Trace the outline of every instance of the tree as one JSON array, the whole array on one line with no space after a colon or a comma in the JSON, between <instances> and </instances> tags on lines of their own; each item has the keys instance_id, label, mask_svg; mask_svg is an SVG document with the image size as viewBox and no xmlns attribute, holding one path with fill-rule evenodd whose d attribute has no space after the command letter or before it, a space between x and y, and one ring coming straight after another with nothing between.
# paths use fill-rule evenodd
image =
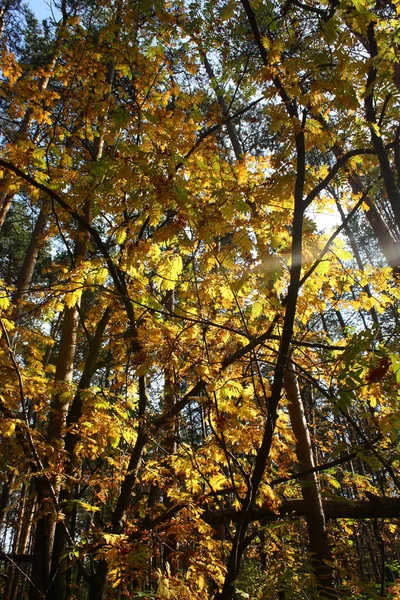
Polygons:
<instances>
[{"instance_id":1,"label":"tree","mask_svg":"<svg viewBox=\"0 0 400 600\"><path fill-rule=\"evenodd\" d=\"M227 2L77 2L62 1L60 22L47 24L45 48L39 46L42 33L32 21L18 48L5 36L2 47L2 119L8 126L1 140L3 239L15 251L1 274L2 468L3 491L0 504L4 535L5 597L39 599L146 597L230 600L250 592L261 598L298 598L302 588L314 598L372 597L371 572L383 597L388 559L398 561L397 526L392 520L399 514L399 443L397 325L398 288L396 279L398 152L397 62L390 50L397 41L396 7L370 3ZM371 260L353 226L367 219L383 253L380 261ZM311 211L337 210L342 222L329 234L320 233ZM36 226L17 230L11 228L17 214L37 216ZM40 248L51 254L51 264L42 264Z\"/></svg>"}]
</instances>

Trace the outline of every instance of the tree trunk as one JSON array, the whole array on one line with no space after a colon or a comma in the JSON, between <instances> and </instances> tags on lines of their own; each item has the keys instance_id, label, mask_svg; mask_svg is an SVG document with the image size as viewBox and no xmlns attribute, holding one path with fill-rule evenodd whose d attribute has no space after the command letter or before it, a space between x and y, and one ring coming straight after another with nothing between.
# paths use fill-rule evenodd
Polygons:
<instances>
[{"instance_id":1,"label":"tree trunk","mask_svg":"<svg viewBox=\"0 0 400 600\"><path fill-rule=\"evenodd\" d=\"M29 243L25 254L24 259L16 284L16 291L13 300L17 304L16 315L17 319L21 311L21 303L26 295L33 275L36 264L38 254L45 237L45 231L47 220L47 216L45 210L42 208L39 214Z\"/></svg>"},{"instance_id":2,"label":"tree trunk","mask_svg":"<svg viewBox=\"0 0 400 600\"><path fill-rule=\"evenodd\" d=\"M79 319L79 302L74 306L65 308L55 376L55 383L57 389L50 402L50 412L47 430L47 441L51 448L51 454L48 464L52 468L54 483L56 471L63 471L63 436L69 403L70 386L72 381L77 339ZM49 507L52 501L39 495L38 498L42 514L37 522L34 549L34 553L32 576L32 581L42 593L47 592L50 582L51 559L56 525L54 508ZM83 260L86 254L86 234L78 230L78 238L75 244L74 256L78 265ZM29 600L37 600L39 594L32 587L31 592L33 596ZM58 493L57 486L55 492Z\"/></svg>"},{"instance_id":3,"label":"tree trunk","mask_svg":"<svg viewBox=\"0 0 400 600\"><path fill-rule=\"evenodd\" d=\"M21 557L27 554L30 540L30 534L32 529L33 517L36 500L33 486L31 481L28 487L22 486L17 529L14 545L14 552ZM7 592L6 596L7 600L16 600L22 597L21 589L24 584L23 575L16 569L14 565L10 565L9 574L9 579L7 587ZM29 563L20 567L29 573Z\"/></svg>"},{"instance_id":4,"label":"tree trunk","mask_svg":"<svg viewBox=\"0 0 400 600\"><path fill-rule=\"evenodd\" d=\"M79 437L71 428L78 425L83 411L83 404L81 392L89 387L96 368L96 364L103 339L104 332L112 314L112 307L107 307L98 325L90 347L84 370L79 383L77 391L71 403L66 420L68 429L65 439L65 450L67 458L65 473L67 479L74 474L76 467L75 450ZM65 529L58 523L56 527L52 554L51 577L52 584L48 594L48 600L60 600L63 596L66 586L65 578L68 561L64 558L66 543ZM66 507L64 511L67 519L72 516L71 509L68 509L68 502L75 497L74 488L63 487L60 491L60 500Z\"/></svg>"},{"instance_id":5,"label":"tree trunk","mask_svg":"<svg viewBox=\"0 0 400 600\"><path fill-rule=\"evenodd\" d=\"M9 475L7 481L4 482L2 486L2 490L0 498L0 531L3 521L5 521L6 513L7 509L9 505L11 490L16 478L16 474L13 470Z\"/></svg>"},{"instance_id":6,"label":"tree trunk","mask_svg":"<svg viewBox=\"0 0 400 600\"><path fill-rule=\"evenodd\" d=\"M370 128L370 132L371 140L379 160L381 174L388 199L392 209L397 227L400 229L400 190L395 177L396 167L392 168L388 151L382 138L379 132L374 96L375 90L377 83L377 72L374 61L379 55L378 45L375 33L375 29L376 23L372 20L368 23L367 34L367 38L365 46L369 52L371 60L371 66L369 70L366 86L366 92L364 101L365 109L365 116ZM378 126L378 132L375 130Z\"/></svg>"},{"instance_id":7,"label":"tree trunk","mask_svg":"<svg viewBox=\"0 0 400 600\"><path fill-rule=\"evenodd\" d=\"M32 575L31 577L33 585L29 587L29 593L28 600L43 600L50 583L49 575L50 573L52 542L54 534L54 512L50 505L51 501L43 494L42 486L37 481L37 520L34 540L32 570Z\"/></svg>"},{"instance_id":8,"label":"tree trunk","mask_svg":"<svg viewBox=\"0 0 400 600\"><path fill-rule=\"evenodd\" d=\"M13 197L13 194L10 194L7 192L9 184L6 179L3 183L3 186L5 186L5 190L0 193L0 230L3 225L11 205Z\"/></svg>"},{"instance_id":9,"label":"tree trunk","mask_svg":"<svg viewBox=\"0 0 400 600\"><path fill-rule=\"evenodd\" d=\"M311 473L299 480L302 490L302 494L306 508L306 518L313 568L315 575L317 587L320 597L332 599L338 597L334 587L334 576L332 567L328 563L332 563L332 556L330 551L326 528L325 516L315 473ZM293 431L296 438L296 451L300 469L311 469L315 467L313 458L311 440L307 424L300 392L293 364L289 364L285 372L285 388L288 401L288 408Z\"/></svg>"},{"instance_id":10,"label":"tree trunk","mask_svg":"<svg viewBox=\"0 0 400 600\"><path fill-rule=\"evenodd\" d=\"M375 235L381 249L389 265L393 268L397 268L400 263L400 259L397 236L395 237L381 215L374 201L368 194L363 202L369 207L364 213ZM359 193L364 191L365 189L360 177L356 174L352 173L348 175L348 180L352 189L353 193Z\"/></svg>"}]
</instances>

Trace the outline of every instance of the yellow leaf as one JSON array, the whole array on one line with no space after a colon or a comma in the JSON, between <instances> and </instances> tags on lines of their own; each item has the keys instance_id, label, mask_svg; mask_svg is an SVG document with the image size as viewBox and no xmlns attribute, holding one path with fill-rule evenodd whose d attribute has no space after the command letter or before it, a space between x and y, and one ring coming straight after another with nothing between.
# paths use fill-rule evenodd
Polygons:
<instances>
[{"instance_id":1,"label":"yellow leaf","mask_svg":"<svg viewBox=\"0 0 400 600\"><path fill-rule=\"evenodd\" d=\"M61 166L68 169L69 168L72 166L73 162L72 158L68 153L64 152L61 158Z\"/></svg>"},{"instance_id":2,"label":"yellow leaf","mask_svg":"<svg viewBox=\"0 0 400 600\"><path fill-rule=\"evenodd\" d=\"M96 275L96 280L99 285L103 285L105 282L107 278L108 274L108 270L105 268L99 268Z\"/></svg>"},{"instance_id":3,"label":"yellow leaf","mask_svg":"<svg viewBox=\"0 0 400 600\"><path fill-rule=\"evenodd\" d=\"M15 430L15 423L14 421L6 420L2 425L2 434L4 438L10 438L13 434Z\"/></svg>"},{"instance_id":4,"label":"yellow leaf","mask_svg":"<svg viewBox=\"0 0 400 600\"><path fill-rule=\"evenodd\" d=\"M122 245L125 241L127 237L127 233L126 229L121 229L123 230L119 230L116 235L116 240L119 245Z\"/></svg>"},{"instance_id":5,"label":"yellow leaf","mask_svg":"<svg viewBox=\"0 0 400 600\"><path fill-rule=\"evenodd\" d=\"M175 288L178 281L178 278L183 268L183 264L181 256L176 253L171 259L159 268L158 274L161 279L160 287L164 290L171 290Z\"/></svg>"},{"instance_id":6,"label":"yellow leaf","mask_svg":"<svg viewBox=\"0 0 400 600\"><path fill-rule=\"evenodd\" d=\"M261 301L257 301L252 304L251 311L252 317L256 319L262 315L264 307L263 306L263 302Z\"/></svg>"},{"instance_id":7,"label":"yellow leaf","mask_svg":"<svg viewBox=\"0 0 400 600\"><path fill-rule=\"evenodd\" d=\"M0 309L6 309L10 306L10 302L8 296L5 294L1 294L0 297Z\"/></svg>"},{"instance_id":8,"label":"yellow leaf","mask_svg":"<svg viewBox=\"0 0 400 600\"><path fill-rule=\"evenodd\" d=\"M209 483L211 488L215 491L219 490L223 488L223 484L227 481L225 475L221 474L218 474L210 478Z\"/></svg>"},{"instance_id":9,"label":"yellow leaf","mask_svg":"<svg viewBox=\"0 0 400 600\"><path fill-rule=\"evenodd\" d=\"M72 308L76 305L80 298L82 294L82 286L78 289L73 291L66 294L64 300L65 304L68 308Z\"/></svg>"}]
</instances>

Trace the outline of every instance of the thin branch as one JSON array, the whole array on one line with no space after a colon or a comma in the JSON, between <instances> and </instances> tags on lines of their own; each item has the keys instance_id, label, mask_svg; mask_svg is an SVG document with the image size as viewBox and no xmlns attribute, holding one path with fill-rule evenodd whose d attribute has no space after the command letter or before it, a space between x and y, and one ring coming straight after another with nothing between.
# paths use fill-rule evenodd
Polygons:
<instances>
[{"instance_id":1,"label":"thin branch","mask_svg":"<svg viewBox=\"0 0 400 600\"><path fill-rule=\"evenodd\" d=\"M310 268L301 279L299 284L300 288L311 275L319 265L330 246L337 236L343 231L362 204L367 196L370 188L367 188L364 192L362 196L353 208L343 220L341 224L330 237L320 254L317 260L313 264Z\"/></svg>"},{"instance_id":2,"label":"thin branch","mask_svg":"<svg viewBox=\"0 0 400 600\"><path fill-rule=\"evenodd\" d=\"M26 572L24 572L14 560L7 554L2 550L0 548L0 560L2 556L4 561L5 560L11 564L12 564L14 568L18 570L27 581L28 581L29 585L33 587L41 599L45 600L45 594L41 592L41 591L35 584ZM31 562L28 560L21 560L18 562Z\"/></svg>"},{"instance_id":3,"label":"thin branch","mask_svg":"<svg viewBox=\"0 0 400 600\"><path fill-rule=\"evenodd\" d=\"M318 195L320 193L326 188L339 171L352 157L362 155L375 155L376 151L373 149L355 149L348 152L341 157L337 159L336 163L330 170L327 176L309 193L304 202L306 207L307 208Z\"/></svg>"}]
</instances>

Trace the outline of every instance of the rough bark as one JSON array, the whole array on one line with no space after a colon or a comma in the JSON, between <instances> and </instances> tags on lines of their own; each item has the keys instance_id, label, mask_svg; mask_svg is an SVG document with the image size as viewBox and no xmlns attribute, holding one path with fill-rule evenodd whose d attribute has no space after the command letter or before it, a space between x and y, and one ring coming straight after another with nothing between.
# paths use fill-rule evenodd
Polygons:
<instances>
[{"instance_id":1,"label":"rough bark","mask_svg":"<svg viewBox=\"0 0 400 600\"><path fill-rule=\"evenodd\" d=\"M306 510L306 518L313 568L319 593L322 598L337 598L337 594L334 588L334 574L331 566L332 560L328 539L324 511L315 471L299 479ZM293 364L289 364L285 373L285 387L287 398L289 402L288 407L291 424L296 440L296 452L300 469L315 469L311 441L299 388Z\"/></svg>"},{"instance_id":2,"label":"rough bark","mask_svg":"<svg viewBox=\"0 0 400 600\"><path fill-rule=\"evenodd\" d=\"M49 585L49 577L51 561L52 542L54 534L54 526L55 516L48 498L43 492L42 487L38 481L37 490L38 507L37 520L34 541L32 568L32 580L33 584L29 590L28 600L43 600L46 591Z\"/></svg>"},{"instance_id":3,"label":"rough bark","mask_svg":"<svg viewBox=\"0 0 400 600\"><path fill-rule=\"evenodd\" d=\"M84 369L79 382L77 391L71 403L66 420L67 432L65 439L65 451L68 458L65 469L66 478L73 476L76 466L75 448L80 436L73 428L78 426L83 413L82 391L89 387L95 371L104 333L112 313L111 307L107 307L99 323L91 343ZM65 590L65 577L68 564L64 557L67 540L64 529L61 524L56 524L51 564L51 586L48 593L48 600L60 600ZM59 502L68 507L68 502L74 498L74 488L65 487L60 490ZM66 518L71 517L71 509L65 508Z\"/></svg>"},{"instance_id":4,"label":"rough bark","mask_svg":"<svg viewBox=\"0 0 400 600\"><path fill-rule=\"evenodd\" d=\"M53 452L49 462L53 470L62 469L63 432L65 427L69 402L69 391L72 380L75 359L79 320L79 302L74 306L65 308L55 376L56 392L51 399L50 410L47 432L47 441ZM54 511L50 506L52 501L39 495L38 498L41 504L41 515L37 522L34 549L34 567L32 573L32 581L42 593L48 590L50 583L51 562L56 524ZM74 256L76 264L84 260L86 253L87 234L78 230L78 238L75 245ZM36 600L37 593L33 586L31 590L32 600Z\"/></svg>"},{"instance_id":5,"label":"rough bark","mask_svg":"<svg viewBox=\"0 0 400 600\"><path fill-rule=\"evenodd\" d=\"M392 208L396 224L400 230L400 190L396 182L395 171L392 167L387 149L381 136L378 132L378 123L374 101L374 90L377 77L377 71L373 62L369 71L366 85L365 106L365 113L366 119L370 126L370 130L371 140L378 157L383 181L388 199ZM367 34L368 42L366 46L369 51L371 59L376 60L379 54L378 47L375 35L375 23L372 19L368 26Z\"/></svg>"},{"instance_id":6,"label":"rough bark","mask_svg":"<svg viewBox=\"0 0 400 600\"><path fill-rule=\"evenodd\" d=\"M44 240L47 220L46 210L42 209L39 214L29 243L25 254L24 259L16 284L16 292L13 299L13 301L18 304L17 313L21 310L19 304L27 293L32 278L40 248Z\"/></svg>"},{"instance_id":7,"label":"rough bark","mask_svg":"<svg viewBox=\"0 0 400 600\"><path fill-rule=\"evenodd\" d=\"M3 225L11 205L13 197L13 195L7 192L9 185L8 181L4 179L3 184L5 188L0 194L0 230Z\"/></svg>"}]
</instances>

